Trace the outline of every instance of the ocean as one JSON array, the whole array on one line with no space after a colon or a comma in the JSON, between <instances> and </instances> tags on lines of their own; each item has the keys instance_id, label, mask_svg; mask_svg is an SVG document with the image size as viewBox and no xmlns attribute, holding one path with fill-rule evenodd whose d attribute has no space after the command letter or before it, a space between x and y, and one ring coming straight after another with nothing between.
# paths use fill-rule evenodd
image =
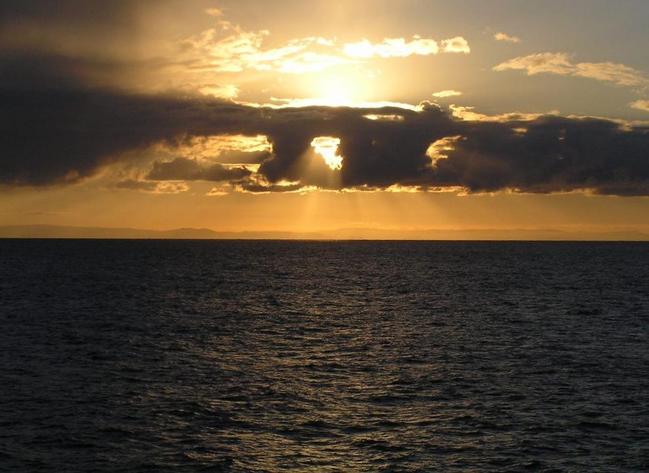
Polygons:
<instances>
[{"instance_id":1,"label":"ocean","mask_svg":"<svg viewBox=\"0 0 649 473\"><path fill-rule=\"evenodd\" d=\"M0 471L15 472L521 472L649 472L649 243L413 242L70 240L0 240Z\"/></svg>"}]
</instances>

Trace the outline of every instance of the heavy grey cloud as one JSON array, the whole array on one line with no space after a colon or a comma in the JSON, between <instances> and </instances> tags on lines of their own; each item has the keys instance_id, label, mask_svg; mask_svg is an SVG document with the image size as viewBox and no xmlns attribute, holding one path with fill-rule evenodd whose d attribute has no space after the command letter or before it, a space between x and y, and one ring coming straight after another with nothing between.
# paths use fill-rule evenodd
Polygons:
<instances>
[{"instance_id":1,"label":"heavy grey cloud","mask_svg":"<svg viewBox=\"0 0 649 473\"><path fill-rule=\"evenodd\" d=\"M84 61L71 62L57 57L18 55L0 55L0 101L2 108L0 115L0 183L42 185L75 180L92 175L101 167L120 158L121 153L145 148L159 142L174 142L188 135L207 136L216 133L236 133L259 121L261 111L229 103L195 97L134 94L115 90L90 88L81 84Z\"/></svg>"},{"instance_id":2,"label":"heavy grey cloud","mask_svg":"<svg viewBox=\"0 0 649 473\"><path fill-rule=\"evenodd\" d=\"M14 26L24 26L37 25L41 27L65 27L69 30L92 32L97 35L108 31L112 33L121 28L130 28L133 24L137 10L154 4L154 0L113 0L109 1L99 0L58 0L54 2L47 0L3 0L0 4L0 25L6 28L10 28Z\"/></svg>"},{"instance_id":3,"label":"heavy grey cloud","mask_svg":"<svg viewBox=\"0 0 649 473\"><path fill-rule=\"evenodd\" d=\"M147 180L180 180L191 181L195 180L214 181L232 181L242 179L249 176L252 172L243 167L227 167L217 163L208 165L204 165L195 160L186 158L177 158L172 161L166 162L156 162L147 176Z\"/></svg>"},{"instance_id":4,"label":"heavy grey cloud","mask_svg":"<svg viewBox=\"0 0 649 473\"><path fill-rule=\"evenodd\" d=\"M185 158L155 165L148 170L150 179L231 181L251 191L283 191L310 185L333 189L350 188L384 188L394 185L418 186L422 189L457 186L476 192L510 189L525 192L550 192L589 189L600 194L649 195L649 129L641 126L623 126L611 120L541 116L532 120L462 121L433 104L424 104L418 112L392 107L377 109L334 107L274 108L249 106L196 96L135 94L115 89L88 87L83 71L90 63L53 55L4 52L0 58L0 183L7 185L48 185L74 182L95 174L106 165L128 159L132 152L163 142L172 146L191 138L226 134L267 135L273 154L260 153L259 173L252 175L245 169L218 165L206 166ZM310 143L316 136L333 136L340 139L339 154L344 157L341 171L331 171L314 153ZM454 137L452 146L433 160L427 153L430 144L446 137ZM368 119L367 115L401 116L399 120ZM292 186L277 185L288 180Z\"/></svg>"},{"instance_id":5,"label":"heavy grey cloud","mask_svg":"<svg viewBox=\"0 0 649 473\"><path fill-rule=\"evenodd\" d=\"M0 4L0 50L8 50L64 52L74 56L105 55L111 53L116 46L120 46L123 53L129 45L133 46L140 32L139 22L146 10L156 5L155 0L113 0L109 1L95 0L3 0Z\"/></svg>"},{"instance_id":6,"label":"heavy grey cloud","mask_svg":"<svg viewBox=\"0 0 649 473\"><path fill-rule=\"evenodd\" d=\"M473 191L496 191L504 188L543 193L587 189L603 194L634 195L649 195L649 127L626 128L612 121L592 118L569 118L554 116L543 116L529 122L489 123L482 122L466 124L462 132L462 138L455 143L455 149L447 153L449 158L438 160L434 175L435 180L442 185L459 185Z\"/></svg>"}]
</instances>

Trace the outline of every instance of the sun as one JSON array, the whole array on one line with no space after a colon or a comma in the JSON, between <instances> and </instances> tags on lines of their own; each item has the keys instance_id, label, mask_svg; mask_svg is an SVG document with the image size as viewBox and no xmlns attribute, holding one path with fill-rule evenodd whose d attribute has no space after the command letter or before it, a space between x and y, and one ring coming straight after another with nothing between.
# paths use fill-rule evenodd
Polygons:
<instances>
[{"instance_id":1,"label":"sun","mask_svg":"<svg viewBox=\"0 0 649 473\"><path fill-rule=\"evenodd\" d=\"M354 102L355 85L350 81L346 80L342 77L338 77L323 82L319 86L319 94L323 103L333 106L337 106L352 105Z\"/></svg>"},{"instance_id":2,"label":"sun","mask_svg":"<svg viewBox=\"0 0 649 473\"><path fill-rule=\"evenodd\" d=\"M284 98L280 97L271 97L272 102L279 102L281 106L296 107L322 106L335 107L372 107L383 106L390 102L376 101L376 84L373 76L370 72L354 70L350 71L343 71L304 75L295 79L295 85L301 97Z\"/></svg>"},{"instance_id":3,"label":"sun","mask_svg":"<svg viewBox=\"0 0 649 473\"><path fill-rule=\"evenodd\" d=\"M343 157L338 155L338 148L341 141L339 138L328 136L321 136L313 139L311 145L316 153L320 155L331 170L340 170L342 167Z\"/></svg>"},{"instance_id":4,"label":"sun","mask_svg":"<svg viewBox=\"0 0 649 473\"><path fill-rule=\"evenodd\" d=\"M365 100L366 99L367 87L361 77L353 73L343 73L341 74L324 74L314 79L310 88L314 97L323 105L334 106L352 106Z\"/></svg>"}]
</instances>

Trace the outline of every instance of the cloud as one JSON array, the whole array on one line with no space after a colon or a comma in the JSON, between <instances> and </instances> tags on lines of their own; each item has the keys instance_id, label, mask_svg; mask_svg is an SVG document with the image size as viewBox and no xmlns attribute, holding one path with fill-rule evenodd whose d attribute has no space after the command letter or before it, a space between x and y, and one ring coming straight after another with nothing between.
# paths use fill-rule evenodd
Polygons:
<instances>
[{"instance_id":1,"label":"cloud","mask_svg":"<svg viewBox=\"0 0 649 473\"><path fill-rule=\"evenodd\" d=\"M372 43L367 39L338 46L334 40L321 37L309 37L293 39L280 46L272 48L264 48L264 41L270 34L268 30L252 31L245 31L238 27L225 22L229 33L226 37L220 37L220 33L215 27L186 39L183 43L185 48L194 52L195 68L217 72L239 73L248 70L294 74L318 72L331 67L353 63L374 58L400 58L412 56L426 56L435 55L440 52L451 53L470 53L470 48L467 41L461 37L444 40L439 44L433 39L414 36L410 41L403 38L387 38L379 43Z\"/></svg>"},{"instance_id":2,"label":"cloud","mask_svg":"<svg viewBox=\"0 0 649 473\"><path fill-rule=\"evenodd\" d=\"M340 65L351 64L352 62L344 58L334 54L324 54L310 51L306 51L296 56L283 60L278 66L276 70L282 73L295 74L299 74L317 72L321 71L327 68Z\"/></svg>"},{"instance_id":3,"label":"cloud","mask_svg":"<svg viewBox=\"0 0 649 473\"><path fill-rule=\"evenodd\" d=\"M252 151L254 152L233 150L231 151L225 151L219 154L217 157L213 158L213 161L226 164L249 165L259 164L271 156L271 151Z\"/></svg>"},{"instance_id":4,"label":"cloud","mask_svg":"<svg viewBox=\"0 0 649 473\"><path fill-rule=\"evenodd\" d=\"M629 128L608 120L543 116L515 118L505 121L457 122L437 107L429 106L420 112L401 112L405 119L399 122L358 122L352 111L331 111L332 116L317 127L317 133L340 137L339 153L344 158L338 188L386 188L396 185L432 189L460 187L472 192L491 192L503 190L547 193L589 189L594 193L626 195L647 195L649 191L649 164L646 148L649 143L649 130L641 127ZM261 164L260 173L270 182L285 180L310 185L322 185L311 179L303 163L313 131L308 121L303 126L279 130L271 134L276 156ZM336 124L338 112L345 117L342 123ZM314 117L325 112L312 110Z\"/></svg>"},{"instance_id":5,"label":"cloud","mask_svg":"<svg viewBox=\"0 0 649 473\"><path fill-rule=\"evenodd\" d=\"M506 190L521 192L558 192L582 190L603 194L649 195L649 127L615 122L605 119L516 114L491 117L468 111L447 110L426 102L415 108L385 106L377 108L312 106L275 108L245 105L198 95L143 94L86 86L77 66L40 56L21 55L0 62L0 101L5 119L0 122L0 184L22 186L67 185L95 175L112 166L136 167L145 179L119 182L118 187L153 192L180 191L186 181L203 180L248 192L287 192L308 189L407 189L433 190L462 188L474 193ZM312 147L315 137L330 137L338 143L337 155L342 158L341 169L331 169ZM164 156L143 161L138 155L147 155L159 148L164 150ZM244 166L242 157L255 162L258 168ZM393 116L400 119L368 119Z\"/></svg>"},{"instance_id":6,"label":"cloud","mask_svg":"<svg viewBox=\"0 0 649 473\"><path fill-rule=\"evenodd\" d=\"M467 40L460 36L458 36L453 38L441 41L441 48L443 52L450 53L461 53L468 54L471 50L467 41Z\"/></svg>"},{"instance_id":7,"label":"cloud","mask_svg":"<svg viewBox=\"0 0 649 473\"><path fill-rule=\"evenodd\" d=\"M302 107L325 106L341 106L346 105L346 101L327 98L285 98L271 97L271 104L263 104L263 106L274 108L289 108ZM401 108L411 110L418 110L419 106L407 103L384 101L372 102L355 102L354 105L358 108L366 108L371 109L391 107Z\"/></svg>"},{"instance_id":8,"label":"cloud","mask_svg":"<svg viewBox=\"0 0 649 473\"><path fill-rule=\"evenodd\" d=\"M170 39L170 24L163 20L177 8L177 0L58 0L54 3L47 0L1 0L0 8L0 60L23 54L42 58L51 65L58 61L58 67L68 69L77 68L77 75L83 75L84 84L105 87L118 87L141 91L157 91L183 87L195 94L200 85L194 83L211 82L215 78L194 77L199 74L193 69L194 62L177 51L176 39Z\"/></svg>"},{"instance_id":9,"label":"cloud","mask_svg":"<svg viewBox=\"0 0 649 473\"><path fill-rule=\"evenodd\" d=\"M259 115L260 111L205 97L140 94L85 86L79 64L41 56L24 55L4 57L0 64L0 101L3 105L3 116L12 118L0 122L0 182L20 184L41 185L59 182L71 182L92 175L104 165L119 160L122 153L141 150L156 144L178 142L186 135L203 136L212 135L211 130L221 130L222 134L233 134L248 120L245 115Z\"/></svg>"},{"instance_id":10,"label":"cloud","mask_svg":"<svg viewBox=\"0 0 649 473\"><path fill-rule=\"evenodd\" d=\"M249 70L286 73L290 74L294 73L317 72L332 66L353 63L350 59L344 57L332 48L333 42L329 39L318 37L309 37L293 39L281 46L273 48L263 48L264 39L270 35L268 30L252 31L244 31L238 26L230 26L227 22L227 30L232 33L223 38L219 37L219 32L213 28L185 40L183 44L195 51L198 64L193 66L212 71L235 73Z\"/></svg>"},{"instance_id":11,"label":"cloud","mask_svg":"<svg viewBox=\"0 0 649 473\"><path fill-rule=\"evenodd\" d=\"M326 37L312 36L279 39L263 28L250 29L231 21L217 3L200 1L193 12L191 4L183 6L183 28L178 28L176 11L181 8L179 0L58 0L54 9L50 0L2 0L0 4L0 54L11 56L21 54L42 58L48 65L48 78L60 70L60 80L68 80L68 73L73 70L75 77L85 84L103 88L119 88L141 92L179 91L232 100L269 81L269 75L286 74L314 74L328 69L362 65L371 62L372 58L354 57L346 54L344 41ZM434 39L418 37L396 38L394 44L377 45L378 49L393 57L401 41L407 50L406 55L429 56L433 53L467 49L460 40L452 39L441 42L442 48ZM186 26L206 24L211 26L203 30L185 30ZM40 80L36 75L28 80Z\"/></svg>"},{"instance_id":12,"label":"cloud","mask_svg":"<svg viewBox=\"0 0 649 473\"><path fill-rule=\"evenodd\" d=\"M440 52L453 53L470 53L470 48L468 43L464 38L459 36L450 39L444 40L439 44L433 39L414 36L409 42L404 38L387 38L379 43L372 43L366 39L352 43L346 43L343 47L343 52L350 57L367 59L377 57L383 58L406 57L417 55L422 56L435 55Z\"/></svg>"},{"instance_id":13,"label":"cloud","mask_svg":"<svg viewBox=\"0 0 649 473\"><path fill-rule=\"evenodd\" d=\"M511 112L495 115L487 115L475 111L474 107L462 106L452 104L448 107L453 117L457 118L463 121L499 122L503 123L510 122L519 122L535 120L545 115L559 115L559 111L551 111L544 113L533 113Z\"/></svg>"},{"instance_id":14,"label":"cloud","mask_svg":"<svg viewBox=\"0 0 649 473\"><path fill-rule=\"evenodd\" d=\"M415 36L412 40L408 41L403 38L387 38L379 43L372 43L366 39L353 43L348 43L343 46L343 50L346 55L352 57L363 58L382 57L380 58L402 57L406 57L414 55L419 55L424 56L437 54L439 51L439 47L436 41L432 39Z\"/></svg>"},{"instance_id":15,"label":"cloud","mask_svg":"<svg viewBox=\"0 0 649 473\"><path fill-rule=\"evenodd\" d=\"M457 96L461 96L462 92L454 90L441 90L443 91L436 92L431 95L438 98L444 98Z\"/></svg>"},{"instance_id":16,"label":"cloud","mask_svg":"<svg viewBox=\"0 0 649 473\"><path fill-rule=\"evenodd\" d=\"M529 76L541 73L551 73L563 75L569 75L573 73L575 69L569 58L569 55L565 53L552 53L546 52L513 58L494 67L493 70L499 72L509 70L525 70Z\"/></svg>"},{"instance_id":17,"label":"cloud","mask_svg":"<svg viewBox=\"0 0 649 473\"><path fill-rule=\"evenodd\" d=\"M599 194L636 195L649 195L649 161L645 147L649 142L649 130L645 128L625 129L618 124L607 120L588 118L570 118L551 116L543 116L531 121L498 123L475 122L462 131L462 138L455 141L453 150L445 152L448 157L437 161L435 168L436 181L440 184L461 186L473 192L495 191L506 189L528 192L550 193L587 189Z\"/></svg>"},{"instance_id":18,"label":"cloud","mask_svg":"<svg viewBox=\"0 0 649 473\"><path fill-rule=\"evenodd\" d=\"M219 197L228 195L230 193L228 188L218 187L213 187L204 195L211 197Z\"/></svg>"},{"instance_id":19,"label":"cloud","mask_svg":"<svg viewBox=\"0 0 649 473\"><path fill-rule=\"evenodd\" d=\"M66 40L65 28L88 37L108 39L109 34L117 32L126 33L136 24L141 6L132 0L114 0L107 2L100 0L57 0L55 9L49 0L3 0L0 4L0 37L4 46L10 45L14 46L18 44L24 47L47 46L46 41L56 35L59 40ZM29 37L10 38L17 31L29 33ZM51 51L58 44L50 44L45 48Z\"/></svg>"},{"instance_id":20,"label":"cloud","mask_svg":"<svg viewBox=\"0 0 649 473\"><path fill-rule=\"evenodd\" d=\"M366 118L370 120L387 121L401 121L405 120L403 115L395 114L376 114L372 113L374 114L368 114L364 115L364 118Z\"/></svg>"},{"instance_id":21,"label":"cloud","mask_svg":"<svg viewBox=\"0 0 649 473\"><path fill-rule=\"evenodd\" d=\"M637 100L631 103L630 106L631 108L635 109L649 112L649 100L644 100L640 99L642 100Z\"/></svg>"},{"instance_id":22,"label":"cloud","mask_svg":"<svg viewBox=\"0 0 649 473\"><path fill-rule=\"evenodd\" d=\"M221 85L215 84L207 85L200 88L199 91L201 94L218 98L229 99L233 99L237 97L239 93L239 88L232 84Z\"/></svg>"},{"instance_id":23,"label":"cloud","mask_svg":"<svg viewBox=\"0 0 649 473\"><path fill-rule=\"evenodd\" d=\"M495 34L494 35L494 39L497 41L501 41L514 43L518 43L521 41L520 38L515 36L509 35L503 32L499 32Z\"/></svg>"},{"instance_id":24,"label":"cloud","mask_svg":"<svg viewBox=\"0 0 649 473\"><path fill-rule=\"evenodd\" d=\"M266 180L263 176L258 176L241 181L237 183L232 183L237 192L256 194L281 193L302 193L317 190L317 187L310 185L305 185L296 180L294 182L283 180L271 183Z\"/></svg>"},{"instance_id":25,"label":"cloud","mask_svg":"<svg viewBox=\"0 0 649 473\"><path fill-rule=\"evenodd\" d=\"M525 70L529 76L544 73L549 73L569 76L584 77L606 82L610 82L622 86L649 86L649 78L642 72L625 65L610 62L590 63L573 63L567 53L556 53L546 52L513 58L496 66L492 69L499 72L510 70Z\"/></svg>"},{"instance_id":26,"label":"cloud","mask_svg":"<svg viewBox=\"0 0 649 473\"><path fill-rule=\"evenodd\" d=\"M611 82L623 86L645 86L649 85L649 78L641 72L625 65L608 62L600 63L579 63L574 65L576 69L574 73L575 76L590 78L595 80Z\"/></svg>"},{"instance_id":27,"label":"cloud","mask_svg":"<svg viewBox=\"0 0 649 473\"><path fill-rule=\"evenodd\" d=\"M156 162L151 170L146 177L146 179L156 181L180 180L187 181L194 181L198 180L219 182L220 181L229 181L242 179L249 176L252 173L244 167L239 166L235 167L227 167L219 163L209 164L203 164L194 159L182 158L177 158L172 161L164 162Z\"/></svg>"},{"instance_id":28,"label":"cloud","mask_svg":"<svg viewBox=\"0 0 649 473\"><path fill-rule=\"evenodd\" d=\"M159 146L157 150L165 154L207 161L216 161L226 163L252 163L259 162L271 151L271 145L264 135L250 136L236 135L214 135L206 137L192 137L184 139L181 143L173 143L167 146L163 145Z\"/></svg>"},{"instance_id":29,"label":"cloud","mask_svg":"<svg viewBox=\"0 0 649 473\"><path fill-rule=\"evenodd\" d=\"M219 17L223 16L223 12L221 9L213 7L214 8L209 8L205 10L205 13L210 16L217 17Z\"/></svg>"},{"instance_id":30,"label":"cloud","mask_svg":"<svg viewBox=\"0 0 649 473\"><path fill-rule=\"evenodd\" d=\"M135 190L147 193L158 194L176 194L188 191L190 186L183 182L169 182L171 181L159 182L146 181L131 179L116 182L115 187L119 189Z\"/></svg>"},{"instance_id":31,"label":"cloud","mask_svg":"<svg viewBox=\"0 0 649 473\"><path fill-rule=\"evenodd\" d=\"M131 61L138 60L136 52L144 43L140 30L141 18L146 16L148 9L163 7L172 0L161 0L157 2L140 2L132 0L57 0L55 4L47 0L1 0L0 5L0 51L37 51L67 56L71 58L93 59L97 63L110 60Z\"/></svg>"}]
</instances>

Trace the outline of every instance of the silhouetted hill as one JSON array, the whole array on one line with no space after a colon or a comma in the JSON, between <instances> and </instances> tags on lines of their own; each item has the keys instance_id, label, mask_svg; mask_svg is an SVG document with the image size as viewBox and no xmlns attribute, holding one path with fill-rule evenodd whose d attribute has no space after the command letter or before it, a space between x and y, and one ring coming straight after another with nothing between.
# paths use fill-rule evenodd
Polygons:
<instances>
[{"instance_id":1,"label":"silhouetted hill","mask_svg":"<svg viewBox=\"0 0 649 473\"><path fill-rule=\"evenodd\" d=\"M93 239L311 239L320 240L324 239L345 240L532 240L567 241L571 240L602 241L649 241L649 234L631 231L601 232L587 232L565 231L553 229L517 229L445 230L441 229L419 230L407 230L403 231L368 228L344 228L330 231L312 232L271 232L257 231L235 232L219 232L205 228L183 228L167 230L154 230L130 228L90 227L44 225L0 226L0 238L70 238Z\"/></svg>"}]
</instances>

